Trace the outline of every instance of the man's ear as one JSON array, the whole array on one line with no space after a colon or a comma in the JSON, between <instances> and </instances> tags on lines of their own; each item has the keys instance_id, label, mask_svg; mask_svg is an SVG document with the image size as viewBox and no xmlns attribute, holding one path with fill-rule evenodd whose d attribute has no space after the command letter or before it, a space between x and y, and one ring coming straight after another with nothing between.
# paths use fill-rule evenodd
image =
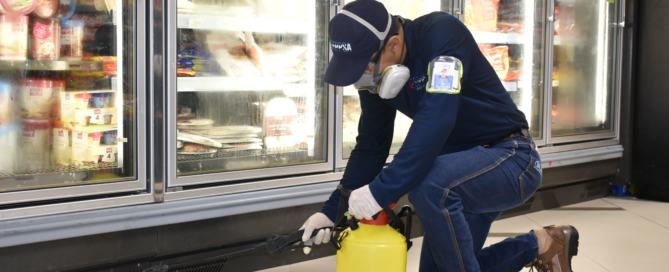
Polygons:
<instances>
[{"instance_id":1,"label":"man's ear","mask_svg":"<svg viewBox=\"0 0 669 272\"><path fill-rule=\"evenodd\" d=\"M402 49L401 51L400 43L401 41L399 35L395 35L391 37L390 37L386 45L385 50L384 48L385 53L389 53L396 56L400 54L401 54Z\"/></svg>"}]
</instances>

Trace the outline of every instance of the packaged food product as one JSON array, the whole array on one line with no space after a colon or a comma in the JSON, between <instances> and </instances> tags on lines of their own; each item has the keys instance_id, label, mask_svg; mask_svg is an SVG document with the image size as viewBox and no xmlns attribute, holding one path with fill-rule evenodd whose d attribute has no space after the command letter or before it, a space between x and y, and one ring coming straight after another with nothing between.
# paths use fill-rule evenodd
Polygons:
<instances>
[{"instance_id":1,"label":"packaged food product","mask_svg":"<svg viewBox=\"0 0 669 272\"><path fill-rule=\"evenodd\" d=\"M298 143L298 138L296 135L297 106L292 99L281 97L270 99L267 104L264 115L265 146L269 149L278 149L295 147Z\"/></svg>"},{"instance_id":2,"label":"packaged food product","mask_svg":"<svg viewBox=\"0 0 669 272\"><path fill-rule=\"evenodd\" d=\"M101 140L101 144L104 145L113 145L117 144L117 136L118 138L117 131L115 130L112 130L103 132Z\"/></svg>"},{"instance_id":3,"label":"packaged food product","mask_svg":"<svg viewBox=\"0 0 669 272\"><path fill-rule=\"evenodd\" d=\"M53 161L56 166L64 166L66 167L71 165L71 157L72 153L71 144L71 131L63 126L62 122L55 122L53 130L53 141L52 148L53 146L52 155Z\"/></svg>"},{"instance_id":4,"label":"packaged food product","mask_svg":"<svg viewBox=\"0 0 669 272\"><path fill-rule=\"evenodd\" d=\"M18 173L29 173L42 172L49 169L50 161L50 149L51 121L42 119L24 119L22 125L22 133L19 142L20 149L19 154L19 164L16 165L18 169Z\"/></svg>"},{"instance_id":5,"label":"packaged food product","mask_svg":"<svg viewBox=\"0 0 669 272\"><path fill-rule=\"evenodd\" d=\"M93 108L100 108L111 107L112 105L112 94L110 93L94 93L90 95L90 100L88 106L88 107Z\"/></svg>"},{"instance_id":6,"label":"packaged food product","mask_svg":"<svg viewBox=\"0 0 669 272\"><path fill-rule=\"evenodd\" d=\"M0 126L6 125L11 122L13 118L12 109L14 104L12 100L13 92L12 84L8 81L0 80Z\"/></svg>"},{"instance_id":7,"label":"packaged food product","mask_svg":"<svg viewBox=\"0 0 669 272\"><path fill-rule=\"evenodd\" d=\"M27 15L34 11L37 4L37 0L0 0L0 14L4 13L12 16L23 15Z\"/></svg>"},{"instance_id":8,"label":"packaged food product","mask_svg":"<svg viewBox=\"0 0 669 272\"><path fill-rule=\"evenodd\" d=\"M60 92L64 91L64 87L65 85L63 81L44 78L29 78L21 81L20 101L21 107L21 113L24 118L36 118L43 119L50 118L53 110L54 99Z\"/></svg>"},{"instance_id":9,"label":"packaged food product","mask_svg":"<svg viewBox=\"0 0 669 272\"><path fill-rule=\"evenodd\" d=\"M94 109L76 110L75 113L73 126L80 126L103 125L116 125L116 113L114 108L92 108Z\"/></svg>"},{"instance_id":10,"label":"packaged food product","mask_svg":"<svg viewBox=\"0 0 669 272\"><path fill-rule=\"evenodd\" d=\"M28 16L13 16L0 14L0 38L0 59L5 60L24 60L27 58L28 44Z\"/></svg>"},{"instance_id":11,"label":"packaged food product","mask_svg":"<svg viewBox=\"0 0 669 272\"><path fill-rule=\"evenodd\" d=\"M60 120L64 123L65 127L83 127L93 125L111 125L116 124L116 109L113 103L113 92L109 91L66 91L60 93L59 106L60 104Z\"/></svg>"},{"instance_id":12,"label":"packaged food product","mask_svg":"<svg viewBox=\"0 0 669 272\"><path fill-rule=\"evenodd\" d=\"M81 60L83 57L83 50L84 28L84 21L78 20L67 20L63 22L61 32L61 52L62 58L72 60Z\"/></svg>"},{"instance_id":13,"label":"packaged food product","mask_svg":"<svg viewBox=\"0 0 669 272\"><path fill-rule=\"evenodd\" d=\"M100 80L103 79L105 75L102 71L73 71L69 73L66 79L67 83L67 88L75 90L88 90L95 89L99 79Z\"/></svg>"},{"instance_id":14,"label":"packaged food product","mask_svg":"<svg viewBox=\"0 0 669 272\"><path fill-rule=\"evenodd\" d=\"M56 13L58 9L59 5L58 0L36 0L37 2L35 9L33 12L36 16L43 18L49 18L53 17Z\"/></svg>"},{"instance_id":15,"label":"packaged food product","mask_svg":"<svg viewBox=\"0 0 669 272\"><path fill-rule=\"evenodd\" d=\"M58 60L60 57L60 22L56 19L35 19L32 26L32 34L33 38L32 49L32 58L36 60Z\"/></svg>"},{"instance_id":16,"label":"packaged food product","mask_svg":"<svg viewBox=\"0 0 669 272\"><path fill-rule=\"evenodd\" d=\"M497 30L498 10L500 0L467 0L465 6L465 24L471 31L483 31L494 32Z\"/></svg>"},{"instance_id":17,"label":"packaged food product","mask_svg":"<svg viewBox=\"0 0 669 272\"><path fill-rule=\"evenodd\" d=\"M7 124L0 125L0 150L2 150L3 154L0 158L0 172L10 174L14 172L14 165L16 160L17 140L18 133L19 129L15 123L9 123Z\"/></svg>"},{"instance_id":18,"label":"packaged food product","mask_svg":"<svg viewBox=\"0 0 669 272\"><path fill-rule=\"evenodd\" d=\"M105 144L109 142L105 139L106 135L116 135L116 128L74 128L72 131L72 163L76 166L98 166L99 163L113 163L117 161L117 144Z\"/></svg>"},{"instance_id":19,"label":"packaged food product","mask_svg":"<svg viewBox=\"0 0 669 272\"><path fill-rule=\"evenodd\" d=\"M113 56L95 56L90 58L91 61L97 61L102 63L102 73L106 76L116 76L117 72L117 57Z\"/></svg>"},{"instance_id":20,"label":"packaged food product","mask_svg":"<svg viewBox=\"0 0 669 272\"><path fill-rule=\"evenodd\" d=\"M509 71L509 50L508 46L499 46L493 47L485 45L481 45L480 48L486 58L490 63L500 79L502 80L506 79Z\"/></svg>"}]
</instances>

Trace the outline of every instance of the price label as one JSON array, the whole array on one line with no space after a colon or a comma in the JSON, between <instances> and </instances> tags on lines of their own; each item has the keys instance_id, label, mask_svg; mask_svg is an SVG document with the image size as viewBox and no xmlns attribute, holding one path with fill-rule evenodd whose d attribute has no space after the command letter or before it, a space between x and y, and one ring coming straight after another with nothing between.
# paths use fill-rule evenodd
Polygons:
<instances>
[{"instance_id":1,"label":"price label","mask_svg":"<svg viewBox=\"0 0 669 272\"><path fill-rule=\"evenodd\" d=\"M106 148L101 160L103 162L111 163L116 161L116 156L114 152L114 148L110 147L108 147Z\"/></svg>"},{"instance_id":2,"label":"price label","mask_svg":"<svg viewBox=\"0 0 669 272\"><path fill-rule=\"evenodd\" d=\"M95 113L91 116L90 123L90 124L99 125L104 125L105 123L105 119L103 114L101 113Z\"/></svg>"}]
</instances>

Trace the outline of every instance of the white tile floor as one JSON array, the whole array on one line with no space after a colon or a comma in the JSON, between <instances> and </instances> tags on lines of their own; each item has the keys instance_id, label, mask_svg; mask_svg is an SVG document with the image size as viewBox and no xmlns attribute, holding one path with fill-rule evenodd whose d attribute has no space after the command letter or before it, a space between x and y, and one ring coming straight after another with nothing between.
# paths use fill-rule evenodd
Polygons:
<instances>
[{"instance_id":1,"label":"white tile floor","mask_svg":"<svg viewBox=\"0 0 669 272\"><path fill-rule=\"evenodd\" d=\"M579 255L573 259L574 271L598 272L661 271L669 271L665 263L669 257L669 203L654 202L633 199L613 198L604 198L556 209L538 212L497 221L492 226L491 233L518 233L542 226L554 224L572 224L579 230L580 236ZM332 256L265 270L262 272L304 272L319 271L326 272L335 271L335 257ZM418 237L408 255L407 272L417 272L422 239ZM501 241L505 237L492 237L485 241L487 245Z\"/></svg>"}]
</instances>

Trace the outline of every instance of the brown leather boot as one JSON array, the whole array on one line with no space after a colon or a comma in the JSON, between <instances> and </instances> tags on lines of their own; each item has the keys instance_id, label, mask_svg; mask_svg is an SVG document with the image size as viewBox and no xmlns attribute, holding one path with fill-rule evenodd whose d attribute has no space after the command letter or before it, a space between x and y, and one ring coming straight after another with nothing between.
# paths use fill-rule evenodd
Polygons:
<instances>
[{"instance_id":1,"label":"brown leather boot","mask_svg":"<svg viewBox=\"0 0 669 272\"><path fill-rule=\"evenodd\" d=\"M528 265L536 269L540 272L572 272L571 260L573 256L577 255L578 251L579 235L577 230L572 226L569 225L565 226L548 226L544 228L553 240L548 250L544 253L539 255L537 259Z\"/></svg>"}]
</instances>

